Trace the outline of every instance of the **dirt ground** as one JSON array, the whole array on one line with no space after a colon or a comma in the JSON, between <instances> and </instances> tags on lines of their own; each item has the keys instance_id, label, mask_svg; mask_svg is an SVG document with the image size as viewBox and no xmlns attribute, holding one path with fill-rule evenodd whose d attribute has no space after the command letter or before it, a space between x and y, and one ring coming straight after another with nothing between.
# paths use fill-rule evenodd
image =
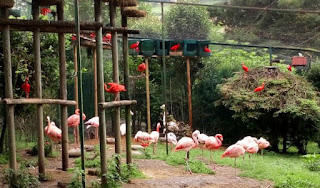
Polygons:
<instances>
[{"instance_id":1,"label":"dirt ground","mask_svg":"<svg viewBox=\"0 0 320 188\"><path fill-rule=\"evenodd\" d=\"M176 167L168 165L163 161L159 160L143 159L134 159L134 163L136 163L141 171L146 175L147 179L134 179L129 183L123 184L123 188L161 188L165 187L172 188L182 188L186 187L191 188L195 187L208 188L266 188L273 187L273 182L265 181L261 181L254 179L239 177L235 177L235 168L214 164L210 166L216 174L215 175L201 174L191 174L187 173L184 166L180 166ZM72 173L61 171L62 165L61 155L56 158L46 158L46 172L52 180L48 181L42 182L40 187L51 188L56 188L59 182L63 184L69 183L72 177ZM30 156L25 153L25 151L19 151L22 158L28 161L37 160L37 156ZM98 177L86 175L87 185L91 184L90 182L97 179ZM107 153L111 156L114 152L114 146L110 144ZM31 172L36 174L38 171L37 167L31 167L28 168ZM69 165L71 169L74 165L74 158L69 158ZM92 145L98 144L97 140L85 143ZM1 180L0 182L0 187L6 187ZM0 167L1 172L7 165L1 166ZM236 169L237 174L241 173L240 169ZM70 144L70 148L75 147L74 145ZM125 147L121 146L124 153ZM0 179L2 179L2 173Z\"/></svg>"},{"instance_id":2,"label":"dirt ground","mask_svg":"<svg viewBox=\"0 0 320 188\"><path fill-rule=\"evenodd\" d=\"M142 160L134 160L134 162L138 164L139 169L149 178L145 179L134 179L129 183L123 185L123 188L161 188L165 187L176 188L182 188L186 187L191 188L233 188L264 188L273 187L273 183L268 181L261 181L254 179L239 177L235 176L235 169L231 167L222 166L215 164L210 166L216 173L215 175L201 174L190 174L186 172L185 167L181 166L175 167L167 165L164 161L158 160L140 159ZM236 173L239 174L242 172L237 168Z\"/></svg>"}]
</instances>

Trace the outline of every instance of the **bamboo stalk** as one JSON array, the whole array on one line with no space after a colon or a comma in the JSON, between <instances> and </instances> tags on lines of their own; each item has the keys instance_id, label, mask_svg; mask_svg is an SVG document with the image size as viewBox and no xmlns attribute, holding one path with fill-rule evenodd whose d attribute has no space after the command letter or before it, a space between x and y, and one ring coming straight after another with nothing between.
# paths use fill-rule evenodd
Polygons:
<instances>
[{"instance_id":1,"label":"bamboo stalk","mask_svg":"<svg viewBox=\"0 0 320 188\"><path fill-rule=\"evenodd\" d=\"M97 91L98 93L97 82L97 51L98 50L94 49L94 59L93 63L94 69L94 104L95 112L95 116L98 116L98 95ZM95 139L98 139L98 128L95 128Z\"/></svg>"},{"instance_id":2,"label":"bamboo stalk","mask_svg":"<svg viewBox=\"0 0 320 188\"><path fill-rule=\"evenodd\" d=\"M63 33L59 33L58 35L59 43L59 61L60 83L60 96L61 102L73 102L71 101L67 101L67 91L66 62L65 41L65 37ZM67 171L69 164L68 143L68 129L67 120L68 116L67 111L67 105L62 105L60 106L61 114L61 118L62 140L62 170ZM62 4L58 4L57 6L58 20L63 21L64 19L64 8Z\"/></svg>"},{"instance_id":3,"label":"bamboo stalk","mask_svg":"<svg viewBox=\"0 0 320 188\"><path fill-rule=\"evenodd\" d=\"M99 108L105 109L106 108L117 107L124 106L128 106L137 104L137 101L135 100L122 100L120 101L103 102L100 102L99 104Z\"/></svg>"}]
</instances>

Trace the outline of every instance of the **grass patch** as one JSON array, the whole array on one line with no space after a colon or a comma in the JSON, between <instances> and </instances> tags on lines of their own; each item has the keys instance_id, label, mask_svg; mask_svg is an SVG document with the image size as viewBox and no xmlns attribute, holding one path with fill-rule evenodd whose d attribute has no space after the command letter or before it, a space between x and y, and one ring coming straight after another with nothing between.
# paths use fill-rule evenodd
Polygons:
<instances>
[{"instance_id":1,"label":"grass patch","mask_svg":"<svg viewBox=\"0 0 320 188\"><path fill-rule=\"evenodd\" d=\"M245 154L245 161L243 162L242 158L237 159L237 168L241 168L242 172L239 176L253 178L260 180L266 179L275 182L275 187L284 188L299 188L303 187L314 188L320 188L320 179L319 172L309 170L305 163L305 157L297 154L280 154L272 152L264 151L264 155L256 154L253 156L254 160L254 166L248 159L248 154ZM159 144L155 155L152 154L152 147L147 147L147 157L149 153L151 159L160 159L171 165L185 165L184 156L185 158L185 152L180 151L176 152L169 151L169 155L167 156L164 144ZM190 169L196 173L208 173L206 164L198 159L202 156L200 149L193 149L190 153ZM213 156L214 162L223 165L234 167L234 159L228 158L220 159L220 157L225 150L218 150L213 152ZM204 153L204 159L209 162L210 158L210 152L205 150ZM145 156L135 156L135 158L148 158ZM311 143L311 148L316 149Z\"/></svg>"}]
</instances>

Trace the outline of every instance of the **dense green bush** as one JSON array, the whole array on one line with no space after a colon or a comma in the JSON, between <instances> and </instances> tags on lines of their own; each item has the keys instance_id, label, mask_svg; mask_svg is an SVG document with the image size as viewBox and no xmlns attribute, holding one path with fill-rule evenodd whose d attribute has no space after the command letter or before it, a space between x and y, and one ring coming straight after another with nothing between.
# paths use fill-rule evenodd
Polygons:
<instances>
[{"instance_id":1,"label":"dense green bush","mask_svg":"<svg viewBox=\"0 0 320 188\"><path fill-rule=\"evenodd\" d=\"M4 170L4 182L9 185L10 188L35 188L39 186L40 184L39 180L34 176L30 173L28 171L25 167L21 166L20 169L21 170L16 171L9 169Z\"/></svg>"}]
</instances>

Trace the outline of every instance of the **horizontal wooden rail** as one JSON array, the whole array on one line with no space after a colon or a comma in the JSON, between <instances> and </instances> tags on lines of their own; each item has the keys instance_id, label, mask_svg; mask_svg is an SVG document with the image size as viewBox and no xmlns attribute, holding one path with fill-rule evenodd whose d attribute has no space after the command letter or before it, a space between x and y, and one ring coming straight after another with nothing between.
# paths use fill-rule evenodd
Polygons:
<instances>
[{"instance_id":1,"label":"horizontal wooden rail","mask_svg":"<svg viewBox=\"0 0 320 188\"><path fill-rule=\"evenodd\" d=\"M120 100L122 101L117 101L107 102L99 103L99 108L105 108L116 107L125 106L136 105L137 103L137 101L135 100Z\"/></svg>"},{"instance_id":2,"label":"horizontal wooden rail","mask_svg":"<svg viewBox=\"0 0 320 188\"><path fill-rule=\"evenodd\" d=\"M76 101L70 100L51 99L40 99L36 98L22 99L10 99L6 98L2 100L2 102L8 105L28 104L57 104L70 106L74 106L76 105Z\"/></svg>"},{"instance_id":3,"label":"horizontal wooden rail","mask_svg":"<svg viewBox=\"0 0 320 188\"><path fill-rule=\"evenodd\" d=\"M0 18L0 29L4 28L3 27L3 26L10 25L10 29L24 31L31 31L39 27L41 32L62 33L75 33L75 22L69 21L58 21L36 20L30 20L12 19L8 19ZM81 22L80 25L80 29L83 30L88 30L91 32L95 31L95 29L102 27L104 33L105 32L112 32L112 31L120 33L134 34L138 34L141 32L138 30L129 30L125 27L104 27L103 23L95 22Z\"/></svg>"}]
</instances>

